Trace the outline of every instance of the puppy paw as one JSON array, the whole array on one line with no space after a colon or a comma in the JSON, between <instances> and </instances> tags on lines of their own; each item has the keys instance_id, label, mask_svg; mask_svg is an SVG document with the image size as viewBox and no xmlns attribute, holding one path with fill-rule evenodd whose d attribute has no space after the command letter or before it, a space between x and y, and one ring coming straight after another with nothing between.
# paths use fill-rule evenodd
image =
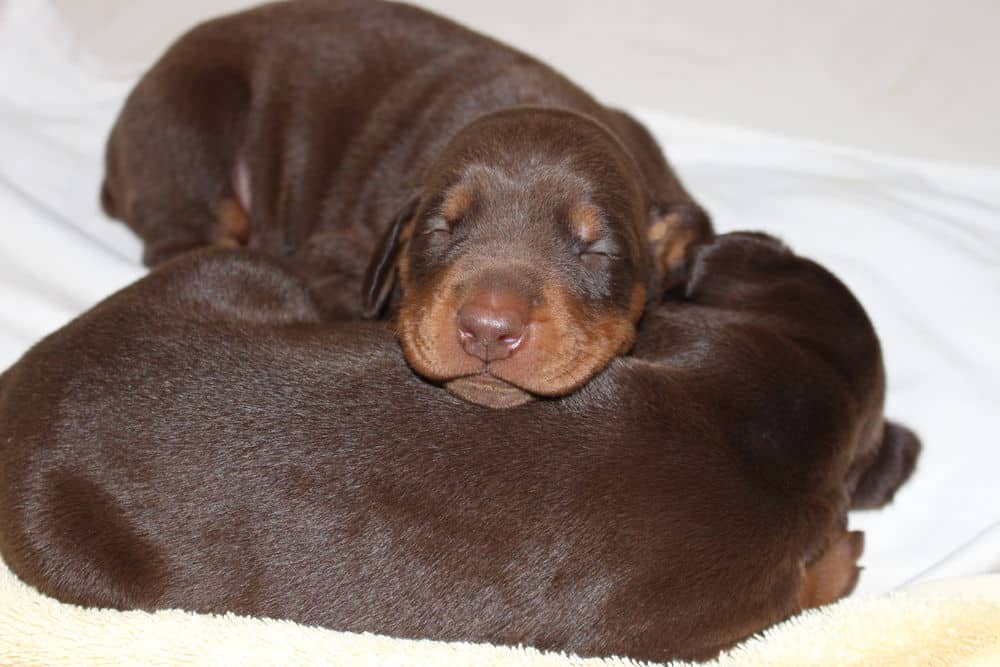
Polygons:
<instances>
[{"instance_id":1,"label":"puppy paw","mask_svg":"<svg viewBox=\"0 0 1000 667\"><path fill-rule=\"evenodd\" d=\"M833 541L818 559L806 566L799 597L800 607L804 609L816 607L832 603L850 594L857 585L861 570L857 563L864 550L864 534L860 531L845 531Z\"/></svg>"}]
</instances>

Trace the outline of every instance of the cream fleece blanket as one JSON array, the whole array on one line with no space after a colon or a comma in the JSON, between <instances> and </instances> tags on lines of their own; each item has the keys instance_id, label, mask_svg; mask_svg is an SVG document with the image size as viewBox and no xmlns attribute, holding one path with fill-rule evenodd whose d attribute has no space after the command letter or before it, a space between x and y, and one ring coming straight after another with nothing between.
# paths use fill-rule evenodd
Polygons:
<instances>
[{"instance_id":1,"label":"cream fleece blanket","mask_svg":"<svg viewBox=\"0 0 1000 667\"><path fill-rule=\"evenodd\" d=\"M615 667L637 664L625 659L586 659L523 648L394 639L375 635L338 632L281 621L225 615L203 615L173 610L153 613L87 609L57 602L38 593L3 568L0 572L0 664L21 667L64 665L310 665L443 667L465 665L500 667ZM911 592L880 597L846 599L835 605L803 614L754 637L711 664L719 667L906 666L1000 666L1000 574L943 581ZM676 667L692 663L671 663Z\"/></svg>"}]
</instances>

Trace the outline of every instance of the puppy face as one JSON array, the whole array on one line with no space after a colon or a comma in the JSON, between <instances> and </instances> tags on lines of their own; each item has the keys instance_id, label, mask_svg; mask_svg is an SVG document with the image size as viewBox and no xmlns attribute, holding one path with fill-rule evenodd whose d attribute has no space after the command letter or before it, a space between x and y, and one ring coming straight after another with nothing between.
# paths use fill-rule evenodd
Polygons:
<instances>
[{"instance_id":1,"label":"puppy face","mask_svg":"<svg viewBox=\"0 0 1000 667\"><path fill-rule=\"evenodd\" d=\"M635 166L613 136L597 124L573 113L532 110L498 113L471 124L444 150L418 203L398 221L396 270L403 295L398 320L398 335L409 363L422 376L445 383L451 392L467 400L492 407L508 407L528 401L532 395L557 396L575 391L612 359L630 349L645 302L649 260L643 236L649 213Z\"/></svg>"}]
</instances>

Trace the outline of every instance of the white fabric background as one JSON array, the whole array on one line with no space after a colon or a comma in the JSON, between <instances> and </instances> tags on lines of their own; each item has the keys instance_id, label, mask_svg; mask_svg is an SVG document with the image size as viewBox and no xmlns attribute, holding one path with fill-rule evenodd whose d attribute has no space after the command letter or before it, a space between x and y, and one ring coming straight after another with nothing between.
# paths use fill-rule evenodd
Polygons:
<instances>
[{"instance_id":1,"label":"white fabric background","mask_svg":"<svg viewBox=\"0 0 1000 667\"><path fill-rule=\"evenodd\" d=\"M996 86L996 63L1000 62L1000 2L990 0L600 0L410 0L541 57L598 96L624 106L641 105L703 119L918 158L960 160L1000 166L1000 86ZM183 30L200 20L261 2L251 0L49 0L61 9L87 46L111 62L144 62L156 55ZM11 2L42 2L47 0L7 0Z\"/></svg>"},{"instance_id":2,"label":"white fabric background","mask_svg":"<svg viewBox=\"0 0 1000 667\"><path fill-rule=\"evenodd\" d=\"M887 510L852 515L852 527L867 531L867 549L859 592L883 592L916 580L1000 570L1000 302L1000 170L913 162L672 117L659 112L636 110L658 137L691 190L711 210L719 230L758 229L780 235L797 250L824 263L856 291L882 337L889 377L888 414L919 431L925 447L916 475ZM10 365L34 342L144 272L139 262L140 245L123 226L105 219L97 205L103 146L111 122L139 70L111 73L77 45L44 2L16 1L0 5L0 244L0 368Z\"/></svg>"}]
</instances>

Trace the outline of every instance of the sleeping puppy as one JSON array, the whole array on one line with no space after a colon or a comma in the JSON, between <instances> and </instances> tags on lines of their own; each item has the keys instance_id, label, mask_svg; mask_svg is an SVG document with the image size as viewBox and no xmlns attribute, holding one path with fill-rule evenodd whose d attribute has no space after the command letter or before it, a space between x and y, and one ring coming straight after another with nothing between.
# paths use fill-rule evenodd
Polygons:
<instances>
[{"instance_id":1,"label":"sleeping puppy","mask_svg":"<svg viewBox=\"0 0 1000 667\"><path fill-rule=\"evenodd\" d=\"M576 394L503 411L487 410L441 393L408 370L387 324L323 321L305 286L273 261L242 251L206 250L166 264L35 346L0 381L0 552L15 572L38 590L68 602L121 609L181 608L282 618L339 629L405 637L520 644L587 655L625 655L640 659L704 658L804 608L831 602L853 589L862 536L845 528L848 507L884 505L912 471L920 444L911 432L882 419L884 380L878 341L860 305L835 277L765 236L733 233L693 250L685 300L652 308L632 356L618 358Z\"/></svg>"},{"instance_id":2,"label":"sleeping puppy","mask_svg":"<svg viewBox=\"0 0 1000 667\"><path fill-rule=\"evenodd\" d=\"M124 221L145 240L145 261L152 266L190 249L207 245L248 246L287 261L307 283L326 318L399 316L398 334L408 361L417 372L473 402L504 408L541 396L560 396L578 389L614 357L630 349L648 294L658 295L681 275L684 246L713 233L708 218L680 184L648 131L628 115L603 106L559 74L534 59L428 12L402 4L349 0L273 4L205 23L181 38L142 79L127 100L108 142L102 200L107 213Z\"/></svg>"}]
</instances>

